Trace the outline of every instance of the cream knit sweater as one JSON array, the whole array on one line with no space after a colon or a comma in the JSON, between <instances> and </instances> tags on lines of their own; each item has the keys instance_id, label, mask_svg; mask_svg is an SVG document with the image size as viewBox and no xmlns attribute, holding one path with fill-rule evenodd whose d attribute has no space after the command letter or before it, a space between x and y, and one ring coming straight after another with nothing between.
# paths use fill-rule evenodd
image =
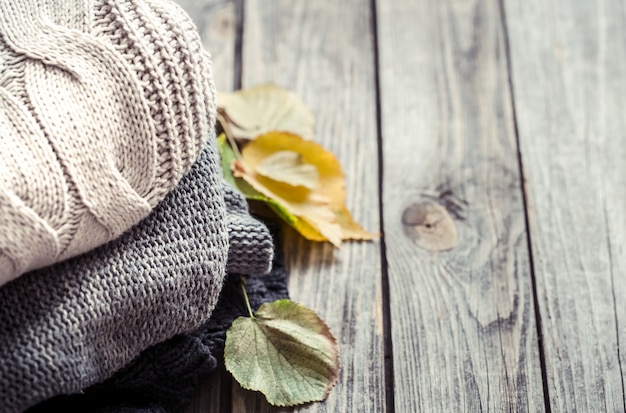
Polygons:
<instances>
[{"instance_id":1,"label":"cream knit sweater","mask_svg":"<svg viewBox=\"0 0 626 413\"><path fill-rule=\"evenodd\" d=\"M201 151L205 137L215 121L214 90L209 59L202 51L198 34L188 16L169 0L1 0L0 5L0 286L30 270L42 267L82 253L116 238L147 215L179 181Z\"/></svg>"}]
</instances>

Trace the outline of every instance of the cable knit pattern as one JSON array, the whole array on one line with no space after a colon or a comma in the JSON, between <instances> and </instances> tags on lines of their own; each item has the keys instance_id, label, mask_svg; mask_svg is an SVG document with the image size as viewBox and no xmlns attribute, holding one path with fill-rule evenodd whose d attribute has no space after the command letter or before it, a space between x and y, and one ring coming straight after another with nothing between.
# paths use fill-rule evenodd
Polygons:
<instances>
[{"instance_id":1,"label":"cable knit pattern","mask_svg":"<svg viewBox=\"0 0 626 413\"><path fill-rule=\"evenodd\" d=\"M218 298L227 265L232 254L228 252L228 236L241 236L238 229L231 229L230 211L240 217L243 199L233 191L224 199L224 185L213 136L192 169L153 211L147 218L115 240L87 253L42 269L27 273L0 288L0 413L19 412L52 396L77 392L104 380L126 365L148 347L178 334L191 331L207 321ZM272 250L265 248L271 237L265 225L250 219L247 229L257 234L258 245L248 245L254 259L247 264L236 264L257 272L266 271L272 258ZM258 254L265 254L265 260L258 260ZM246 261L244 254L236 259Z\"/></svg>"},{"instance_id":2,"label":"cable knit pattern","mask_svg":"<svg viewBox=\"0 0 626 413\"><path fill-rule=\"evenodd\" d=\"M210 61L202 50L199 36L190 18L177 6L168 0L22 0L0 2L0 179L0 286L30 270L52 264L87 251L116 238L147 215L175 186L197 157L214 125L216 111Z\"/></svg>"}]
</instances>

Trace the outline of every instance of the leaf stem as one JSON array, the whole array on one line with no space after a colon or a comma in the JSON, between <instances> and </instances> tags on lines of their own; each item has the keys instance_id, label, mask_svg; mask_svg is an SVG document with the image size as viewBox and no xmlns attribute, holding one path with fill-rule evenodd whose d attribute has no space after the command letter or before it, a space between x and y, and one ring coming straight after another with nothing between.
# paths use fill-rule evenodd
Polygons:
<instances>
[{"instance_id":1,"label":"leaf stem","mask_svg":"<svg viewBox=\"0 0 626 413\"><path fill-rule=\"evenodd\" d=\"M249 312L250 318L255 318L252 311L248 296L246 291L244 278L242 276L241 279L241 289L242 289L246 304L247 308Z\"/></svg>"},{"instance_id":2,"label":"leaf stem","mask_svg":"<svg viewBox=\"0 0 626 413\"><path fill-rule=\"evenodd\" d=\"M243 157L235 140L234 135L229 125L227 116L225 113L221 113L218 109L218 113L217 117L224 130L226 136L237 159L242 161Z\"/></svg>"}]
</instances>

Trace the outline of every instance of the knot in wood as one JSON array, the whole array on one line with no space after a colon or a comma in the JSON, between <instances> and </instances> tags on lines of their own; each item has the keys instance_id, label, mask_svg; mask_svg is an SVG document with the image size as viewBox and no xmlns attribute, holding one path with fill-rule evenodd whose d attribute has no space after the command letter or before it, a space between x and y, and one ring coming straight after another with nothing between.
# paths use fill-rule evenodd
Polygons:
<instances>
[{"instance_id":1,"label":"knot in wood","mask_svg":"<svg viewBox=\"0 0 626 413\"><path fill-rule=\"evenodd\" d=\"M404 233L416 243L420 247L432 251L444 251L454 248L458 243L458 238L456 226L446 209L437 203L432 201L425 201L412 204L405 208L402 215L402 223L404 227Z\"/></svg>"}]
</instances>

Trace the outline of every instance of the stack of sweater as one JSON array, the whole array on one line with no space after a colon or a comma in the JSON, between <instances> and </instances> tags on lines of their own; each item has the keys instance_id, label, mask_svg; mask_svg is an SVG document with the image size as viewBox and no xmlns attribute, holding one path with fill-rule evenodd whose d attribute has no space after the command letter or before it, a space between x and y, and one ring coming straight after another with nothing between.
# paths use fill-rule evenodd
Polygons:
<instances>
[{"instance_id":1,"label":"stack of sweater","mask_svg":"<svg viewBox=\"0 0 626 413\"><path fill-rule=\"evenodd\" d=\"M246 284L253 306L287 296L281 260L274 256L274 269L268 276L274 253L273 239L266 226L250 216L244 199L223 181L214 136L216 107L210 60L189 17L169 0L24 0L0 2L0 413L61 411L94 412L174 412L189 398L198 379L214 369L223 347L225 328L247 308L239 292L240 276L247 276Z\"/></svg>"}]
</instances>

